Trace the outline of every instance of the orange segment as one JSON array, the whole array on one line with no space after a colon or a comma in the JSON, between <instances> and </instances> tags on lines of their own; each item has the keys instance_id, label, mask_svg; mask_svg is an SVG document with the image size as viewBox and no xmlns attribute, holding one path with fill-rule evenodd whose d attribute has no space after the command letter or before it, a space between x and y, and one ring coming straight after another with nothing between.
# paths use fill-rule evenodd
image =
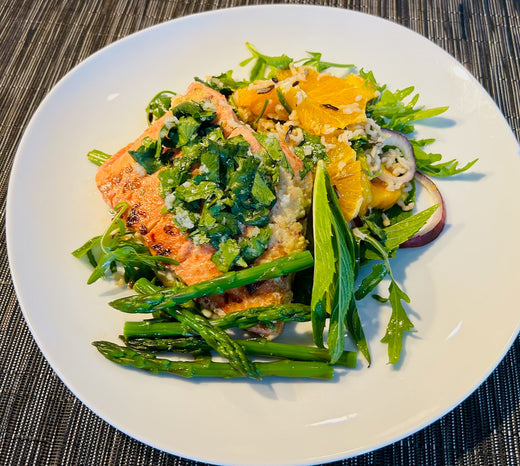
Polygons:
<instances>
[{"instance_id":1,"label":"orange segment","mask_svg":"<svg viewBox=\"0 0 520 466\"><path fill-rule=\"evenodd\" d=\"M375 89L360 76L351 74L344 78L328 75L319 75L315 72L308 74L307 79L299 83L298 86L304 94L300 94L299 98L302 102L298 102L298 91L293 91L297 102L291 97L301 124L307 130L317 135L327 134L333 128L343 128L351 124L366 120L365 110L367 101L375 97Z\"/></svg>"},{"instance_id":2,"label":"orange segment","mask_svg":"<svg viewBox=\"0 0 520 466\"><path fill-rule=\"evenodd\" d=\"M237 90L233 95L233 99L237 107L242 108L247 108L251 114L250 120L253 121L261 115L265 117L269 116L281 119L288 119L288 114L281 106L277 93L276 88L272 81L263 81L257 83L253 86L248 86Z\"/></svg>"},{"instance_id":3,"label":"orange segment","mask_svg":"<svg viewBox=\"0 0 520 466\"><path fill-rule=\"evenodd\" d=\"M359 215L365 214L371 201L371 185L368 177L363 170L361 162L357 160L355 151L346 143L335 140L332 140L327 142L332 145L328 152L330 161L327 167L331 180L337 191L340 207L347 221L349 221Z\"/></svg>"},{"instance_id":4,"label":"orange segment","mask_svg":"<svg viewBox=\"0 0 520 466\"><path fill-rule=\"evenodd\" d=\"M372 198L371 203L371 207L378 209L386 210L393 206L399 199L402 193L400 189L392 191L387 189L386 183L382 181L375 177L371 182L371 194Z\"/></svg>"}]
</instances>

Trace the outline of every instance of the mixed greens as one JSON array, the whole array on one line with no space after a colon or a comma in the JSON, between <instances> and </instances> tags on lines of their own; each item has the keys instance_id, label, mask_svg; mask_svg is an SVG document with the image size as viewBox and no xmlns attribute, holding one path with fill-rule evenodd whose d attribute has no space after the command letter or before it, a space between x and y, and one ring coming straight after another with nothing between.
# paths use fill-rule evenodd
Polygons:
<instances>
[{"instance_id":1,"label":"mixed greens","mask_svg":"<svg viewBox=\"0 0 520 466\"><path fill-rule=\"evenodd\" d=\"M309 226L310 251L296 253L259 265L254 262L268 249L270 237L269 215L276 202L276 189L282 169L294 176L278 139L271 133L258 131L254 134L264 150L253 155L249 144L240 136L226 138L216 120L215 108L206 103L184 102L170 109L172 91L161 91L146 106L148 122L152 123L170 111L156 140L145 138L139 148L129 153L148 174L158 172L166 211L172 213L177 228L197 245L210 244L215 250L212 259L222 274L214 279L187 286L179 280L164 287L163 276L176 261L164 255L152 255L136 234L127 230L120 218L128 205L118 206L112 222L104 234L92 239L73 253L77 257L87 256L94 269L87 283L120 271L125 282L132 285L137 294L110 302L111 307L127 313L151 313L153 318L139 322L126 322L122 337L125 347L107 342L93 343L111 361L153 372L168 372L183 376L238 377L260 378L268 375L331 378L334 366L354 367L357 353L345 350L346 335L370 365L371 355L356 302L369 297L390 305L391 313L382 342L388 345L388 361L393 365L400 360L404 335L415 329L405 310L410 299L394 278L390 263L398 248L417 235L441 205L436 204L418 213L402 207L415 203L416 187L413 179L403 203L384 210L373 209L349 222L342 213L335 187L327 170L328 155L323 139L305 130L293 153L303 162L299 177L314 176ZM357 73L376 88L377 96L367 102L366 114L382 128L405 135L412 147L417 169L431 176L451 176L468 170L477 160L460 167L456 160L442 161L442 156L424 150L434 139L414 139L414 122L442 114L448 107L428 109L417 106L418 96L411 87L393 92L377 82L372 72L361 70ZM198 299L223 294L226 290L296 273L294 295L300 303L249 309L208 320ZM330 68L342 68L354 72L354 65L323 62L321 53L311 52L302 61L285 56L266 56L247 43L252 56L240 64L252 66L248 79L236 80L231 71L198 80L227 97L232 105L234 92L258 80L276 80L277 73L299 63L321 73ZM314 347L269 342L264 339L232 338L226 329L244 330L257 325L273 327L277 322L311 322ZM364 155L372 149L373 142L362 136L352 139L351 146L365 165L365 171L371 179L379 174L369 170ZM193 360L180 362L157 357L162 352L191 353ZM87 155L92 162L100 165L110 157L100 151L92 151ZM288 115L293 109L279 89L276 96ZM374 294L384 280L388 281L388 294L384 297ZM272 357L280 360L270 363L254 361L250 356ZM211 361L212 351L227 359L225 363ZM254 123L258 123L266 110L267 102ZM371 269L360 279L360 268ZM250 227L250 234L244 235L244 227Z\"/></svg>"}]
</instances>

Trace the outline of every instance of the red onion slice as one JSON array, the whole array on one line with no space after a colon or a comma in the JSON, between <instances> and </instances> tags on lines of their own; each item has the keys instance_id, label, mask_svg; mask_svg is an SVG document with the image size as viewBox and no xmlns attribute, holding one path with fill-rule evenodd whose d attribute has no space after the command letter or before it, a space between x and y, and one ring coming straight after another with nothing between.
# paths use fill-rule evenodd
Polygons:
<instances>
[{"instance_id":1,"label":"red onion slice","mask_svg":"<svg viewBox=\"0 0 520 466\"><path fill-rule=\"evenodd\" d=\"M439 206L423 227L416 233L416 235L400 245L400 248L410 248L423 246L431 242L440 235L445 225L446 219L446 211L444 201L440 192L434 182L419 171L416 171L415 178L428 193L432 199L432 205L439 204Z\"/></svg>"},{"instance_id":2,"label":"red onion slice","mask_svg":"<svg viewBox=\"0 0 520 466\"><path fill-rule=\"evenodd\" d=\"M416 169L416 165L413 148L407 137L400 133L389 129L382 128L381 131L384 137L383 146L394 146L398 148L402 155L397 156L398 162L405 171L400 174L393 174L387 170L382 170L378 177L380 179L385 182L390 189L399 189L403 184L412 180L415 174Z\"/></svg>"}]
</instances>

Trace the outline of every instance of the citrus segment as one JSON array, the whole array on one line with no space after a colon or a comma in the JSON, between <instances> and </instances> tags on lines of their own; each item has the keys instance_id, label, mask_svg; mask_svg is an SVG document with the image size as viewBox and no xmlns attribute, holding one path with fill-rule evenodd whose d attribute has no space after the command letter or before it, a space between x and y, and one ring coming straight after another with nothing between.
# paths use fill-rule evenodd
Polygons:
<instances>
[{"instance_id":1,"label":"citrus segment","mask_svg":"<svg viewBox=\"0 0 520 466\"><path fill-rule=\"evenodd\" d=\"M249 114L247 119L250 123L259 117L283 118L287 119L288 115L281 105L278 97L276 88L272 81L267 81L254 84L254 86L249 86L239 89L234 93L233 98L236 106L240 109L247 109Z\"/></svg>"},{"instance_id":2,"label":"citrus segment","mask_svg":"<svg viewBox=\"0 0 520 466\"><path fill-rule=\"evenodd\" d=\"M347 221L351 220L357 216L366 213L371 201L371 187L369 179L363 170L361 162L356 159L356 153L348 144L333 139L329 141L330 147L328 151L329 161L327 168L333 184L337 192L340 207Z\"/></svg>"},{"instance_id":3,"label":"citrus segment","mask_svg":"<svg viewBox=\"0 0 520 466\"><path fill-rule=\"evenodd\" d=\"M388 190L386 183L376 178L371 181L371 207L378 209L386 210L393 206L397 202L401 196L402 192L400 189L394 190Z\"/></svg>"}]
</instances>

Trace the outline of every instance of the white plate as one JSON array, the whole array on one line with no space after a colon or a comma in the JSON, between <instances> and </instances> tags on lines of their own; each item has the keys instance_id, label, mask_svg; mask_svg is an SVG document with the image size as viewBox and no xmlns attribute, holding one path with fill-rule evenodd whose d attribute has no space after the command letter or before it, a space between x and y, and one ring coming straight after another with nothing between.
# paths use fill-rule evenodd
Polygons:
<instances>
[{"instance_id":1,"label":"white plate","mask_svg":"<svg viewBox=\"0 0 520 466\"><path fill-rule=\"evenodd\" d=\"M448 54L419 35L385 20L342 9L281 5L226 9L174 20L127 37L98 52L67 75L45 99L33 117L18 150L9 186L7 235L12 274L24 315L37 343L57 374L82 402L116 428L152 446L185 457L208 462L234 464L303 464L330 461L366 452L405 437L444 415L470 394L497 365L517 335L520 320L517 303L520 219L515 188L520 177L519 147L498 108L472 76ZM451 110L428 127L418 126L419 134L438 138L432 149L465 163L477 157L481 158L470 174L438 182L448 208L448 226L437 242L423 249L401 251L393 262L396 276L412 299L411 314L418 333L407 337L402 361L396 368L386 364L386 345L380 344L390 309L367 301L361 310L373 354L373 365L339 373L332 382L268 380L262 382L189 380L146 374L109 363L89 344L96 339L116 340L127 317L110 308L106 302L122 293L107 283L85 284L89 271L87 265L71 257L70 252L105 227L109 214L94 186L95 167L86 160L85 153L94 147L111 153L135 138L145 126L144 106L158 90L171 89L182 92L193 77L219 73L234 67L247 56L246 40L272 55L284 53L300 59L308 51L322 51L327 61L353 63L373 71L378 79L395 89L414 84L425 106L449 105Z\"/></svg>"}]
</instances>

